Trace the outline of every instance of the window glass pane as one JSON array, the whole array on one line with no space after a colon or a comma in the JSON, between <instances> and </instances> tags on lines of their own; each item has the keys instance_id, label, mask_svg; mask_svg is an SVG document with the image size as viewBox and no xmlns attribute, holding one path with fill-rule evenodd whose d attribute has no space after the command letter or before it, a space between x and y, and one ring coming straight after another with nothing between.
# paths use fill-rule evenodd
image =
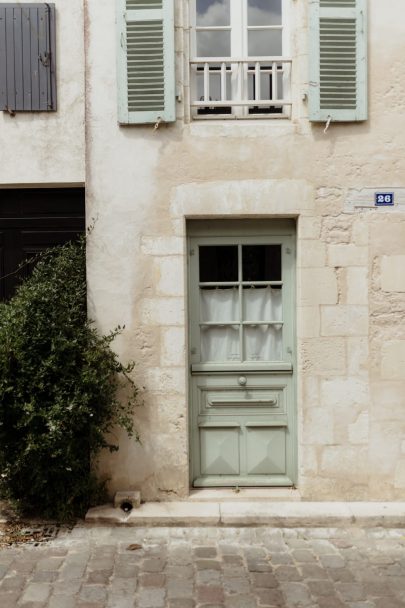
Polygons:
<instances>
[{"instance_id":1,"label":"window glass pane","mask_svg":"<svg viewBox=\"0 0 405 608\"><path fill-rule=\"evenodd\" d=\"M284 84L282 72L280 68L277 73L277 89L274 85L274 79L272 74L261 73L260 80L260 94L258 98L261 100L280 100L284 99ZM249 114L280 114L284 111L281 105L271 105L271 103L267 106L257 106L254 101L249 107ZM257 99L256 94L256 75L253 73L249 73L248 78L248 84L249 100L253 100ZM261 68L263 73L265 68Z\"/></svg>"},{"instance_id":2,"label":"window glass pane","mask_svg":"<svg viewBox=\"0 0 405 608\"><path fill-rule=\"evenodd\" d=\"M240 361L239 330L239 326L221 327L211 327L203 326L201 329L201 362L214 361Z\"/></svg>"},{"instance_id":3,"label":"window glass pane","mask_svg":"<svg viewBox=\"0 0 405 608\"><path fill-rule=\"evenodd\" d=\"M210 64L209 83L209 99L212 101L221 101L221 63L216 64ZM197 101L204 101L204 68L199 66L196 71L197 75L196 83L197 85ZM228 67L225 79L225 95L224 100L231 98L231 71Z\"/></svg>"},{"instance_id":4,"label":"window glass pane","mask_svg":"<svg viewBox=\"0 0 405 608\"><path fill-rule=\"evenodd\" d=\"M247 361L278 361L282 360L282 326L257 325L256 327L244 327L245 346L246 358Z\"/></svg>"},{"instance_id":5,"label":"window glass pane","mask_svg":"<svg viewBox=\"0 0 405 608\"><path fill-rule=\"evenodd\" d=\"M282 321L282 290L273 288L269 287L244 287L243 293L244 320L249 321L272 321L270 322Z\"/></svg>"},{"instance_id":6,"label":"window glass pane","mask_svg":"<svg viewBox=\"0 0 405 608\"><path fill-rule=\"evenodd\" d=\"M197 31L197 57L229 57L231 48L230 45L230 31Z\"/></svg>"},{"instance_id":7,"label":"window glass pane","mask_svg":"<svg viewBox=\"0 0 405 608\"><path fill-rule=\"evenodd\" d=\"M242 247L243 281L281 281L281 245L246 245Z\"/></svg>"},{"instance_id":8,"label":"window glass pane","mask_svg":"<svg viewBox=\"0 0 405 608\"><path fill-rule=\"evenodd\" d=\"M196 15L197 13L196 22L197 26L203 27L216 26L230 26L230 0L196 0Z\"/></svg>"},{"instance_id":9,"label":"window glass pane","mask_svg":"<svg viewBox=\"0 0 405 608\"><path fill-rule=\"evenodd\" d=\"M257 56L282 56L282 31L277 29L278 30L250 30L248 33L248 55L252 57Z\"/></svg>"},{"instance_id":10,"label":"window glass pane","mask_svg":"<svg viewBox=\"0 0 405 608\"><path fill-rule=\"evenodd\" d=\"M239 295L238 288L232 287L233 288L211 289L200 289L200 320L208 322L228 323L236 321L239 321Z\"/></svg>"},{"instance_id":11,"label":"window glass pane","mask_svg":"<svg viewBox=\"0 0 405 608\"><path fill-rule=\"evenodd\" d=\"M277 90L274 86L272 73L269 73L271 69L271 65L264 65L261 67L260 80L260 93L259 98L260 100L283 99L283 74L280 68L277 73ZM249 99L252 100L256 99L256 75L254 72L254 65L249 65L250 71L248 75L248 83Z\"/></svg>"},{"instance_id":12,"label":"window glass pane","mask_svg":"<svg viewBox=\"0 0 405 608\"><path fill-rule=\"evenodd\" d=\"M248 26L267 25L281 25L282 21L282 0L248 0Z\"/></svg>"},{"instance_id":13,"label":"window glass pane","mask_svg":"<svg viewBox=\"0 0 405 608\"><path fill-rule=\"evenodd\" d=\"M200 282L234 282L238 281L238 247L233 245L231 246L199 246L199 260Z\"/></svg>"}]
</instances>

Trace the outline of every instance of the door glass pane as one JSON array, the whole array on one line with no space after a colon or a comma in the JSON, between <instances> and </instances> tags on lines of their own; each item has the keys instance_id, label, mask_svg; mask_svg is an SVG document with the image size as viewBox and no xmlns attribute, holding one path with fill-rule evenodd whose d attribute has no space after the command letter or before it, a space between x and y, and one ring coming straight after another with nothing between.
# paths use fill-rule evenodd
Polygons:
<instances>
[{"instance_id":1,"label":"door glass pane","mask_svg":"<svg viewBox=\"0 0 405 608\"><path fill-rule=\"evenodd\" d=\"M249 321L258 322L263 321L278 322L282 321L282 289L274 289L270 287L248 287L243 289L244 313L244 320Z\"/></svg>"},{"instance_id":2,"label":"door glass pane","mask_svg":"<svg viewBox=\"0 0 405 608\"><path fill-rule=\"evenodd\" d=\"M246 245L242 247L243 281L281 281L281 245Z\"/></svg>"},{"instance_id":3,"label":"door glass pane","mask_svg":"<svg viewBox=\"0 0 405 608\"><path fill-rule=\"evenodd\" d=\"M250 30L248 33L248 54L250 57L267 56L282 56L282 31L277 29L278 30Z\"/></svg>"},{"instance_id":4,"label":"door glass pane","mask_svg":"<svg viewBox=\"0 0 405 608\"><path fill-rule=\"evenodd\" d=\"M200 289L200 321L207 322L230 323L234 321L239 321L239 294L237 288L223 289Z\"/></svg>"},{"instance_id":5,"label":"door glass pane","mask_svg":"<svg viewBox=\"0 0 405 608\"><path fill-rule=\"evenodd\" d=\"M197 31L197 57L230 57L231 51L231 40L230 31Z\"/></svg>"},{"instance_id":6,"label":"door glass pane","mask_svg":"<svg viewBox=\"0 0 405 608\"><path fill-rule=\"evenodd\" d=\"M200 282L236 282L238 279L238 248L235 244L230 246L199 246L199 264Z\"/></svg>"},{"instance_id":7,"label":"door glass pane","mask_svg":"<svg viewBox=\"0 0 405 608\"><path fill-rule=\"evenodd\" d=\"M244 328L246 361L277 361L282 360L282 325L273 326L265 325L256 325L258 326Z\"/></svg>"},{"instance_id":8,"label":"door glass pane","mask_svg":"<svg viewBox=\"0 0 405 608\"><path fill-rule=\"evenodd\" d=\"M196 0L196 24L201 27L218 26L230 26L230 0Z\"/></svg>"},{"instance_id":9,"label":"door glass pane","mask_svg":"<svg viewBox=\"0 0 405 608\"><path fill-rule=\"evenodd\" d=\"M282 0L248 0L248 26L273 25L281 25L282 21Z\"/></svg>"},{"instance_id":10,"label":"door glass pane","mask_svg":"<svg viewBox=\"0 0 405 608\"><path fill-rule=\"evenodd\" d=\"M217 327L201 326L201 362L218 361L226 362L228 361L240 361L239 326Z\"/></svg>"}]
</instances>

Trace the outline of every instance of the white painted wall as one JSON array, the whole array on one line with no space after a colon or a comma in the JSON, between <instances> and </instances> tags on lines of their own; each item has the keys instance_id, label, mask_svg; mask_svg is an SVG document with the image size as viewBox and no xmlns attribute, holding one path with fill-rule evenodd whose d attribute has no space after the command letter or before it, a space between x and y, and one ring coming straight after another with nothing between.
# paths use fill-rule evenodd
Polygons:
<instances>
[{"instance_id":1,"label":"white painted wall","mask_svg":"<svg viewBox=\"0 0 405 608\"><path fill-rule=\"evenodd\" d=\"M29 185L83 184L85 180L85 134L84 119L85 115L84 84L85 63L84 58L84 19L83 0L53 0L56 7L57 79L57 92L58 108L56 112L29 112L17 113L13 118L5 112L0 112L0 186L10 186L15 187Z\"/></svg>"},{"instance_id":2,"label":"white painted wall","mask_svg":"<svg viewBox=\"0 0 405 608\"><path fill-rule=\"evenodd\" d=\"M403 281L396 288L397 271L405 253L405 213L400 210L360 210L347 207L346 200L351 189L405 186L405 115L403 108L405 77L402 0L370 0L369 120L361 124L332 124L325 135L323 125L309 125L302 95L307 87L307 1L291 2L291 52L294 61L293 110L290 121L188 123L188 108L179 102L177 123L154 130L152 126L122 127L117 125L114 5L110 0L87 0L87 49L88 149L87 164L88 222L95 222L88 253L89 311L103 332L125 322L126 329L115 345L123 359L136 359L135 379L142 390L143 404L134 414L142 439L142 446L121 438L121 451L101 459L100 472L110 478L110 491L139 487L147 500L189 495L188 462L187 321L185 267L185 217L270 217L291 216L298 217L298 350L299 488L303 497L315 499L401 499L405 490L405 313ZM177 81L183 99L187 99L188 0L176 0Z\"/></svg>"}]
</instances>

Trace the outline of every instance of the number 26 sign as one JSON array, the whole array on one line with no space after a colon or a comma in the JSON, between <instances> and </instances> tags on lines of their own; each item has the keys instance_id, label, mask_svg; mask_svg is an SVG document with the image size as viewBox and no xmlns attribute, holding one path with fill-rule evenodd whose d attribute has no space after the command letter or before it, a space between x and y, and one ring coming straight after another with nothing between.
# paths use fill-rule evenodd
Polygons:
<instances>
[{"instance_id":1,"label":"number 26 sign","mask_svg":"<svg viewBox=\"0 0 405 608\"><path fill-rule=\"evenodd\" d=\"M375 205L378 206L393 206L394 204L394 194L392 191L391 193L385 192L379 192L375 193Z\"/></svg>"}]
</instances>

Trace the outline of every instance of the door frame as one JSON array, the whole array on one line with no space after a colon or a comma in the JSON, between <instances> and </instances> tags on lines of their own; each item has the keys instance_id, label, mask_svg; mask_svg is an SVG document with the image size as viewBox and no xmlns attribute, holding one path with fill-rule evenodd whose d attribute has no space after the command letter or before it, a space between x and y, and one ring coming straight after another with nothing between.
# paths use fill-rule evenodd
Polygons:
<instances>
[{"instance_id":1,"label":"door frame","mask_svg":"<svg viewBox=\"0 0 405 608\"><path fill-rule=\"evenodd\" d=\"M188 317L188 363L189 369L188 376L189 391L188 395L189 443L189 467L190 487L193 488L194 476L194 438L195 430L193 410L193 400L192 349L191 338L193 329L192 325L191 302L191 269L190 258L193 254L191 243L193 238L217 237L221 238L234 237L260 237L261 242L266 237L291 237L291 261L289 268L291 278L292 300L289 317L291 350L291 365L284 361L269 368L266 364L260 369L249 368L246 364L243 370L253 374L266 374L280 378L292 367L292 377L290 393L292 415L288 430L291 434L291 457L293 462L290 476L292 483L287 485L296 488L298 473L298 440L297 423L298 419L297 402L297 346L296 323L297 310L296 301L296 264L297 236L296 219L266 218L258 219L186 219L187 251L187 295ZM225 369L221 370L221 365L206 369L207 376L215 371L219 375L224 373ZM286 483L263 484L257 483L263 487L286 486ZM209 487L221 487L217 482ZM231 371L238 373L238 369L230 370L228 365L227 370ZM228 482L223 487L230 487ZM239 369L242 372L242 365Z\"/></svg>"}]
</instances>

